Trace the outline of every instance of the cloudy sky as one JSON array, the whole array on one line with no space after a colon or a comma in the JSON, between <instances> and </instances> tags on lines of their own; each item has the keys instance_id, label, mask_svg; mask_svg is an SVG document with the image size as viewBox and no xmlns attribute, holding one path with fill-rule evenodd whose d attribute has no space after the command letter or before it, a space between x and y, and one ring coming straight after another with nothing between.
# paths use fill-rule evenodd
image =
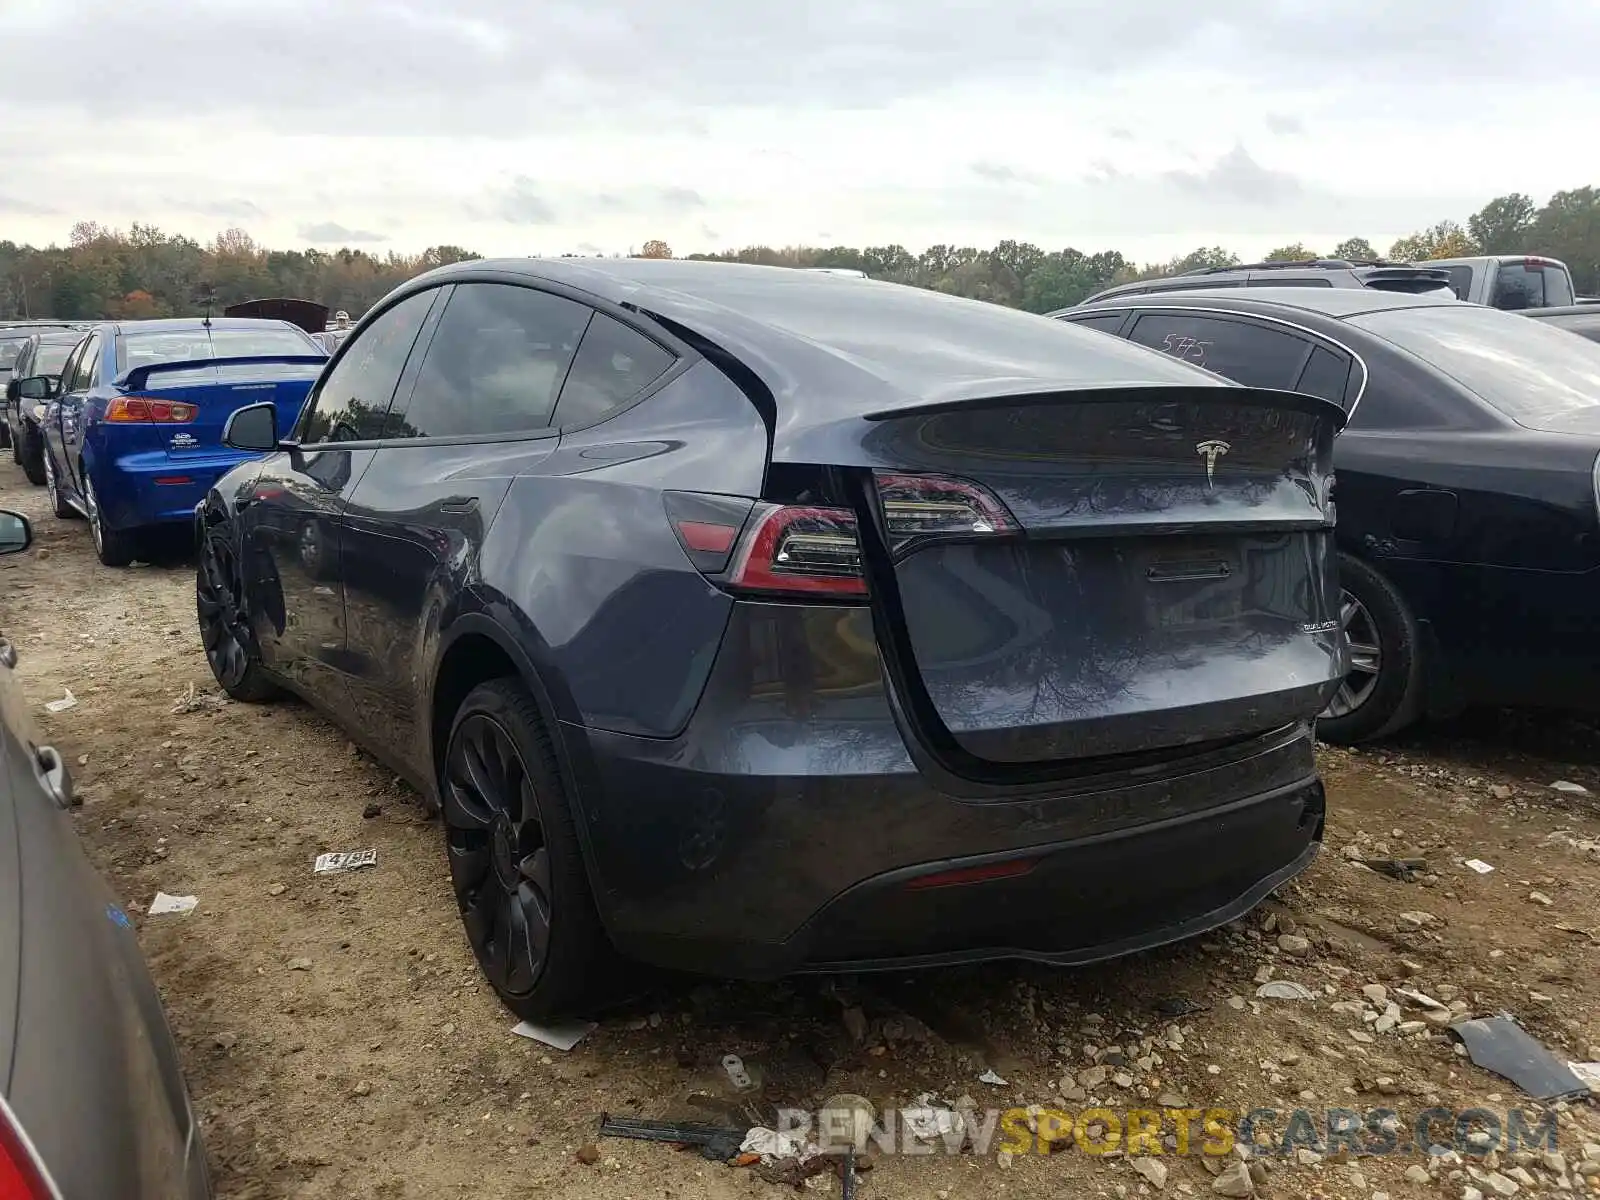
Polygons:
<instances>
[{"instance_id":1,"label":"cloudy sky","mask_svg":"<svg viewBox=\"0 0 1600 1200\"><path fill-rule=\"evenodd\" d=\"M1324 248L1355 234L1379 245L1447 216L1463 219L1495 195L1522 190L1541 202L1554 190L1600 182L1600 143L1586 133L1600 101L1600 0L915 0L252 0L0 0L0 52L6 93L0 127L0 239L64 243L73 221L149 222L202 239L236 225L271 247L361 245L378 252L452 242L489 254L623 251L663 237L678 254L756 244L991 244L1004 237L1152 260L1218 243L1251 257L1294 239Z\"/></svg>"}]
</instances>

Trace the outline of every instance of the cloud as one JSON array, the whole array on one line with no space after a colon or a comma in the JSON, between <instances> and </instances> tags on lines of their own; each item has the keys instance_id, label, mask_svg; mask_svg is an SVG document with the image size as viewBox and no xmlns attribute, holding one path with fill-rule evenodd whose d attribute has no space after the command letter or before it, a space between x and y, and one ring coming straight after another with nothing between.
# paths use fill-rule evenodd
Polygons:
<instances>
[{"instance_id":1,"label":"cloud","mask_svg":"<svg viewBox=\"0 0 1600 1200\"><path fill-rule=\"evenodd\" d=\"M690 188L678 187L660 187L656 188L639 188L618 192L605 192L578 198L579 204L609 213L635 213L647 215L680 216L706 208L706 201L700 193Z\"/></svg>"},{"instance_id":2,"label":"cloud","mask_svg":"<svg viewBox=\"0 0 1600 1200\"><path fill-rule=\"evenodd\" d=\"M557 223L556 211L537 189L534 181L526 176L516 176L487 212L490 217L513 225L536 226L549 226Z\"/></svg>"},{"instance_id":3,"label":"cloud","mask_svg":"<svg viewBox=\"0 0 1600 1200\"><path fill-rule=\"evenodd\" d=\"M339 243L350 244L384 242L390 240L388 235L360 229L352 229L334 222L323 222L299 226L298 235L304 240L315 243Z\"/></svg>"},{"instance_id":4,"label":"cloud","mask_svg":"<svg viewBox=\"0 0 1600 1200\"><path fill-rule=\"evenodd\" d=\"M1007 185L1033 185L1040 182L1039 177L1003 164L985 161L971 163L969 168L972 174L988 183Z\"/></svg>"},{"instance_id":5,"label":"cloud","mask_svg":"<svg viewBox=\"0 0 1600 1200\"><path fill-rule=\"evenodd\" d=\"M1124 127L1113 127L1108 130L1108 134L1112 139L1125 142L1131 142L1135 140L1132 132Z\"/></svg>"},{"instance_id":6,"label":"cloud","mask_svg":"<svg viewBox=\"0 0 1600 1200\"><path fill-rule=\"evenodd\" d=\"M1267 168L1256 162L1240 143L1208 167L1199 171L1176 170L1165 172L1163 178L1173 186L1201 200L1217 200L1269 206L1298 196L1303 190L1300 182L1292 174Z\"/></svg>"},{"instance_id":7,"label":"cloud","mask_svg":"<svg viewBox=\"0 0 1600 1200\"><path fill-rule=\"evenodd\" d=\"M1265 123L1269 131L1275 135L1282 136L1302 135L1305 131L1305 125L1301 119L1291 114L1274 113L1268 112L1265 117Z\"/></svg>"},{"instance_id":8,"label":"cloud","mask_svg":"<svg viewBox=\"0 0 1600 1200\"><path fill-rule=\"evenodd\" d=\"M38 204L32 201L6 194L0 192L0 213L9 215L34 217L58 215L59 210Z\"/></svg>"},{"instance_id":9,"label":"cloud","mask_svg":"<svg viewBox=\"0 0 1600 1200\"><path fill-rule=\"evenodd\" d=\"M174 210L188 212L198 215L229 219L250 219L265 216L264 210L257 204L241 198L209 200L196 200L166 195L163 199L167 206Z\"/></svg>"}]
</instances>

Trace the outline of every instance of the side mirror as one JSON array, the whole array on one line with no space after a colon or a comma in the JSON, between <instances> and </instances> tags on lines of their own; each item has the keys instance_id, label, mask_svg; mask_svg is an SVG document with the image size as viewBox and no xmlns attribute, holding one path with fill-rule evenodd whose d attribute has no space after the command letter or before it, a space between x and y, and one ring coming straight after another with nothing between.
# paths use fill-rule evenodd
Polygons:
<instances>
[{"instance_id":1,"label":"side mirror","mask_svg":"<svg viewBox=\"0 0 1600 1200\"><path fill-rule=\"evenodd\" d=\"M223 444L229 448L254 452L270 452L278 447L275 406L268 401L243 407L234 411L228 418L223 431Z\"/></svg>"},{"instance_id":2,"label":"side mirror","mask_svg":"<svg viewBox=\"0 0 1600 1200\"><path fill-rule=\"evenodd\" d=\"M43 401L55 398L57 391L57 386L50 376L40 375L26 378L17 383L18 394L21 399Z\"/></svg>"},{"instance_id":3,"label":"side mirror","mask_svg":"<svg viewBox=\"0 0 1600 1200\"><path fill-rule=\"evenodd\" d=\"M0 511L0 555L20 553L31 545L33 537L31 527L26 517L12 511Z\"/></svg>"}]
</instances>

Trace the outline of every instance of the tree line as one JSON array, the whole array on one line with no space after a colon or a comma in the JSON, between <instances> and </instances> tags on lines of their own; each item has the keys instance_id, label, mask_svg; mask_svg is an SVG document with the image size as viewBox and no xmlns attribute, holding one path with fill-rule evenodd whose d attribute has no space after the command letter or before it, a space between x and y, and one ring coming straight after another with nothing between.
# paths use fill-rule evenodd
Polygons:
<instances>
[{"instance_id":1,"label":"tree line","mask_svg":"<svg viewBox=\"0 0 1600 1200\"><path fill-rule=\"evenodd\" d=\"M416 255L374 255L360 249L276 251L260 247L244 230L228 229L207 245L139 223L126 232L83 221L73 228L68 246L37 248L0 240L0 319L22 317L135 319L190 314L261 296L310 298L357 317L396 285L435 266L482 257L457 245L434 246ZM878 278L1039 312L1073 305L1108 285L1204 268L1239 265L1240 257L1223 247L1202 247L1166 262L1137 264L1117 251L1050 250L1008 239L989 249L939 244L914 254L902 245L867 247L757 246L688 258L797 267L850 268ZM1580 294L1600 294L1600 189L1585 187L1556 193L1542 207L1521 192L1498 197L1461 223L1450 219L1393 242L1384 258L1400 262L1480 254L1541 254L1566 261ZM1378 250L1365 238L1353 237L1331 247L1283 246L1266 256L1270 262L1320 258L1379 259ZM643 257L673 257L666 242L651 239L637 253Z\"/></svg>"}]
</instances>

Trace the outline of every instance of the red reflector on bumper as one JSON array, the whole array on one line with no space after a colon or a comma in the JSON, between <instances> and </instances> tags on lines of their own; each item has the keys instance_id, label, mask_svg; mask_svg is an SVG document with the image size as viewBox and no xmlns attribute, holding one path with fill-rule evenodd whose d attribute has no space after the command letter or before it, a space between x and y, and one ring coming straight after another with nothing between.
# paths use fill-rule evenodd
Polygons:
<instances>
[{"instance_id":1,"label":"red reflector on bumper","mask_svg":"<svg viewBox=\"0 0 1600 1200\"><path fill-rule=\"evenodd\" d=\"M1022 859L995 863L934 873L914 878L905 885L905 890L913 891L973 884L1001 879L1018 877L1030 873L1037 864L1038 859Z\"/></svg>"},{"instance_id":2,"label":"red reflector on bumper","mask_svg":"<svg viewBox=\"0 0 1600 1200\"><path fill-rule=\"evenodd\" d=\"M189 477L179 476L154 477L153 484L160 486L171 486L192 484L193 480Z\"/></svg>"}]
</instances>

